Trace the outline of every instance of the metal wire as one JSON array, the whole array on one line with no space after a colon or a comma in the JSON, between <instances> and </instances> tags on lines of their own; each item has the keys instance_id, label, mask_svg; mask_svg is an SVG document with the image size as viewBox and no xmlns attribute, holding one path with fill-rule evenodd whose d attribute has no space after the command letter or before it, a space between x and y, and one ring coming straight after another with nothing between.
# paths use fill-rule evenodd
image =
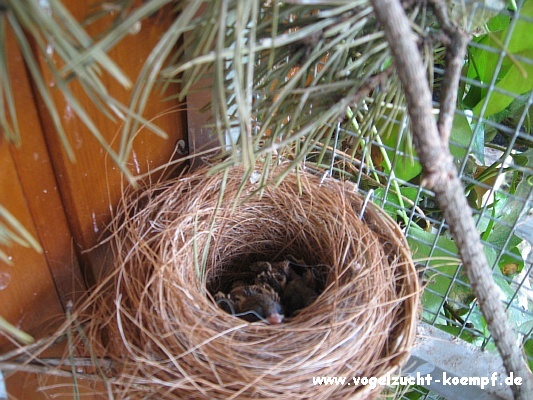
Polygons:
<instances>
[{"instance_id":1,"label":"metal wire","mask_svg":"<svg viewBox=\"0 0 533 400\"><path fill-rule=\"evenodd\" d=\"M529 216L533 199L533 118L529 115L533 107L533 85L529 85L533 72L533 48L525 39L521 50L517 50L514 30L528 23L533 30L533 18L527 15L531 7L519 0L516 10L491 10L481 2L476 2L469 14L468 27L478 27L470 44L461 80L458 106L450 139L450 147L455 159L458 173L464 185L495 281L502 291L502 298L515 325L529 363L533 366L533 256L529 255L533 239L533 216ZM484 349L494 350L494 346L459 259L457 249L450 236L448 226L436 204L434 193L420 185L421 178L418 157L410 145L409 123L397 81L392 80L385 85L379 85L349 107L346 117L323 127L324 138L304 161L304 167L313 166L324 178L332 176L353 181L358 191L366 196L361 218L369 201L373 201L398 221L405 233L426 285L422 301L424 321ZM437 63L426 54L427 62L434 87L434 108L437 115L439 107L439 89L444 73L442 57ZM492 19L483 21L492 26L488 35L478 29L483 26L477 19L480 11L490 11ZM407 398L438 399L425 389L415 387ZM524 85L504 85L509 73L522 74ZM309 74L315 79L328 64L324 59L310 68ZM428 41L434 31L434 20L424 11L424 19L427 23ZM308 114L317 113L312 101L307 110ZM497 101L507 104L494 111ZM435 48L433 56L442 51ZM358 53L354 58L365 56Z\"/></svg>"},{"instance_id":2,"label":"metal wire","mask_svg":"<svg viewBox=\"0 0 533 400\"><path fill-rule=\"evenodd\" d=\"M533 65L532 51L510 56L509 49L514 29L520 21L530 23L533 30L533 19L520 15L521 1L516 12L502 10L499 15L509 18L508 28L499 48L489 41L473 40L469 47L471 52L476 51L494 55L496 64L488 82L465 74L460 83L465 93L477 90L486 95L482 98L479 114L475 115L470 111L458 109L456 118L467 122L473 133L466 142L463 137L452 135L451 144L461 156L455 156L459 174L472 201L474 215L496 282L504 293L503 300L520 336L528 362L533 366L533 257L528 255L533 244L533 234L525 241L516 234L524 223L533 231L533 217L528 217L533 199L533 131L530 113L533 102L533 90L520 95L500 85L507 68ZM417 178L403 179L395 174L396 168L410 156L414 163L418 162L417 155L403 147L406 120L389 121L398 127L398 137L394 147L375 138L361 147L354 158L341 146L346 143L361 143L361 132L347 124L337 124L326 175L335 175L335 165L345 163L342 172L347 173L346 163L352 166L349 177L366 196L365 202L371 199L397 218L413 248L420 247L428 249L423 258L417 260L427 284L423 300L423 320L485 349L494 350L494 345L484 326L484 320L459 261L449 261L458 257L448 233L449 227L434 204L434 194L419 186ZM510 114L510 107L522 107L520 114L512 121L489 113L492 96L508 96L513 102L503 112ZM424 389L415 387L407 398L436 399L431 393ZM376 162L380 158L373 155L381 151L391 155L390 168ZM495 138L481 143L481 155L478 132L496 133ZM495 149L498 157L492 161L484 160L487 149ZM400 200L396 185L401 186L402 195L410 191L410 202ZM439 81L445 71L441 68L434 67L435 81ZM419 226L423 234L412 234ZM482 174L491 170L490 179ZM494 238L494 232L501 232L501 237ZM437 99L434 107L440 106ZM525 158L518 164L521 155Z\"/></svg>"}]
</instances>

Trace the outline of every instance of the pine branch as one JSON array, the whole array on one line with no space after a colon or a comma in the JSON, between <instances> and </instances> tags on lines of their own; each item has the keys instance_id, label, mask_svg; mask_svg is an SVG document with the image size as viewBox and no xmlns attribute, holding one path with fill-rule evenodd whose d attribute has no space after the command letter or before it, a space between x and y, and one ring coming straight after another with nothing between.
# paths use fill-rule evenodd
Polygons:
<instances>
[{"instance_id":1,"label":"pine branch","mask_svg":"<svg viewBox=\"0 0 533 400\"><path fill-rule=\"evenodd\" d=\"M492 279L491 271L484 255L482 245L460 182L445 140L449 135L450 124L443 124L441 128L449 130L440 134L432 114L432 99L421 57L416 44L416 38L410 28L408 20L399 0L371 0L377 20L382 24L401 80L407 101L414 143L424 170L424 178L423 183L435 192L436 199L449 225L453 237L457 245L471 285L503 361L506 371L522 378L522 385L513 385L511 388L516 399L533 399L533 386L531 373L523 359L512 328L500 299L500 291Z\"/></svg>"}]
</instances>

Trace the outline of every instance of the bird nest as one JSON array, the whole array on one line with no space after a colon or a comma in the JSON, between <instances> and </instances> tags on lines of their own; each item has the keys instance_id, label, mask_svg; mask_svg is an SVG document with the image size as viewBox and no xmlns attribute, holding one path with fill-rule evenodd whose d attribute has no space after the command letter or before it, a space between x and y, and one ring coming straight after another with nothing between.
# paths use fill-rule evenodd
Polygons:
<instances>
[{"instance_id":1,"label":"bird nest","mask_svg":"<svg viewBox=\"0 0 533 400\"><path fill-rule=\"evenodd\" d=\"M105 355L113 361L114 371L110 381L116 396L124 398L228 399L267 398L316 399L371 398L377 396L384 387L354 384L352 377L383 377L398 370L407 359L415 334L418 310L419 289L415 271L406 242L397 225L385 214L355 192L352 184L317 177L307 172L291 173L278 186L268 186L257 194L258 184L249 180L242 186L243 169L234 169L211 176L203 170L126 195L114 223L113 245L115 269L107 284L101 286L88 325L103 339ZM216 300L216 293L228 293L235 284L251 278L250 265L262 260L274 263L289 259L311 266L316 281L316 295L308 305L273 323L260 318L253 323L232 314ZM345 377L349 385L318 385L316 379L322 377Z\"/></svg>"}]
</instances>

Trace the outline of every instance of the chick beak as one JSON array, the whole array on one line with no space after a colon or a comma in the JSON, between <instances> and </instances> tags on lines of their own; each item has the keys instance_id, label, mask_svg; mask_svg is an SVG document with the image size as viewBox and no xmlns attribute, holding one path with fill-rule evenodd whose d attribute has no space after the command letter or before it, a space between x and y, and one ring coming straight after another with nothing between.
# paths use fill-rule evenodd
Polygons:
<instances>
[{"instance_id":1,"label":"chick beak","mask_svg":"<svg viewBox=\"0 0 533 400\"><path fill-rule=\"evenodd\" d=\"M276 313L270 315L265 319L267 320L269 324L273 324L273 325L277 324L281 324L284 316L280 314Z\"/></svg>"}]
</instances>

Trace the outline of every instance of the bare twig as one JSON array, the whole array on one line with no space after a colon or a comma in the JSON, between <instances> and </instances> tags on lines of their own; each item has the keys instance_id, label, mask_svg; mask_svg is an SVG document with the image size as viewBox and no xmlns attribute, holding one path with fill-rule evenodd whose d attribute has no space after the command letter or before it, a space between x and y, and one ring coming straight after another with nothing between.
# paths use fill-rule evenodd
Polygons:
<instances>
[{"instance_id":1,"label":"bare twig","mask_svg":"<svg viewBox=\"0 0 533 400\"><path fill-rule=\"evenodd\" d=\"M471 36L465 32L452 22L449 18L446 4L439 0L431 0L430 2L444 34L446 50L446 66L441 87L440 100L440 111L438 121L438 128L443 144L447 147L452 126L457 99L459 84L459 80L467 46Z\"/></svg>"},{"instance_id":2,"label":"bare twig","mask_svg":"<svg viewBox=\"0 0 533 400\"><path fill-rule=\"evenodd\" d=\"M17 362L0 362L0 368L5 372L23 372L46 375L47 376L55 376L68 378L72 378L73 376L72 372L70 371L63 370L53 366L42 365L34 363L25 364L21 364ZM76 373L77 377L81 379L93 380L98 380L101 378L95 374L90 374Z\"/></svg>"},{"instance_id":3,"label":"bare twig","mask_svg":"<svg viewBox=\"0 0 533 400\"><path fill-rule=\"evenodd\" d=\"M533 399L533 386L531 374L523 359L500 298L500 291L491 278L491 273L467 202L447 145L443 140L447 135L440 135L432 114L432 99L423 63L416 44L416 38L410 28L409 22L399 0L371 0L378 21L382 24L403 86L407 102L414 142L424 170L424 184L433 189L438 203L450 227L450 231L456 242L472 288L477 297L489 330L501 355L506 371L522 378L522 385L513 385L511 388L516 399ZM448 129L447 124L443 124L442 130Z\"/></svg>"}]
</instances>

